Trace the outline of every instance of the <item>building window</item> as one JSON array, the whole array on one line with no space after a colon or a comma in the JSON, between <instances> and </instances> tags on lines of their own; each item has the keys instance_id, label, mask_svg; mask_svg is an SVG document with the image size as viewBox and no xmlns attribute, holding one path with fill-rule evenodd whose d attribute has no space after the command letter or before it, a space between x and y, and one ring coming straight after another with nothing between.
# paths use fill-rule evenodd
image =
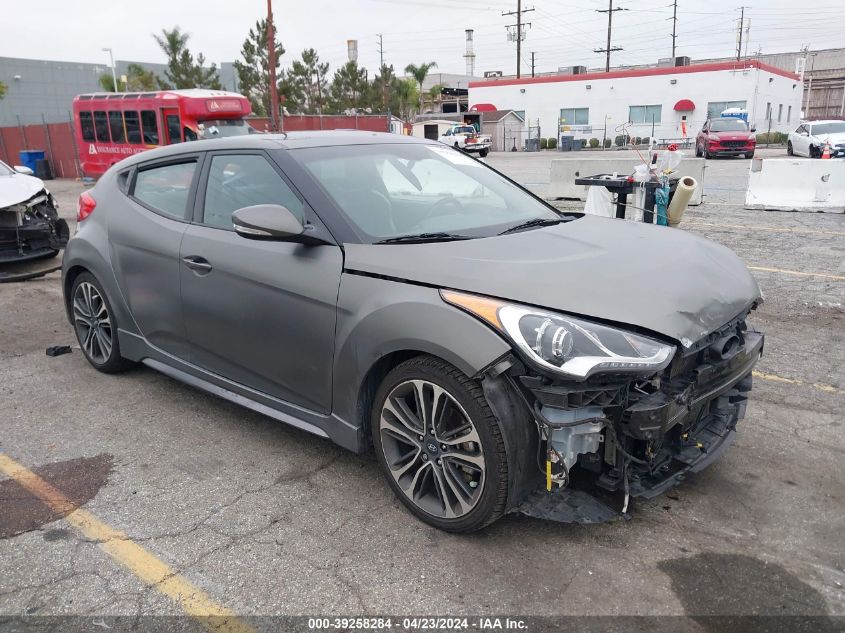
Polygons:
<instances>
[{"instance_id":1,"label":"building window","mask_svg":"<svg viewBox=\"0 0 845 633\"><path fill-rule=\"evenodd\" d=\"M643 105L641 106L629 106L629 122L636 124L644 124L661 123L662 105Z\"/></svg>"},{"instance_id":2,"label":"building window","mask_svg":"<svg viewBox=\"0 0 845 633\"><path fill-rule=\"evenodd\" d=\"M707 116L711 119L719 117L723 111L732 108L746 109L747 103L746 101L725 101L723 102L708 102L708 112Z\"/></svg>"},{"instance_id":3,"label":"building window","mask_svg":"<svg viewBox=\"0 0 845 633\"><path fill-rule=\"evenodd\" d=\"M783 104L779 104L777 121L778 121L779 124L782 120L783 108Z\"/></svg>"},{"instance_id":4,"label":"building window","mask_svg":"<svg viewBox=\"0 0 845 633\"><path fill-rule=\"evenodd\" d=\"M568 108L560 110L560 125L589 125L589 108Z\"/></svg>"},{"instance_id":5,"label":"building window","mask_svg":"<svg viewBox=\"0 0 845 633\"><path fill-rule=\"evenodd\" d=\"M792 108L791 104L789 107L788 105L787 116L787 123L790 123L791 119Z\"/></svg>"},{"instance_id":6,"label":"building window","mask_svg":"<svg viewBox=\"0 0 845 633\"><path fill-rule=\"evenodd\" d=\"M772 117L772 103L767 101L765 120L770 121L771 121Z\"/></svg>"}]
</instances>

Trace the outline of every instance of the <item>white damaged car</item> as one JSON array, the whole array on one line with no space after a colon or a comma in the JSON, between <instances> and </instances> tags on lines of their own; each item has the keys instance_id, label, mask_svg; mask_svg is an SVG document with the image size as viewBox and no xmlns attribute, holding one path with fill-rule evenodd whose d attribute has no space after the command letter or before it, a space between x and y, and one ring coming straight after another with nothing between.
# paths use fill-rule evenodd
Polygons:
<instances>
[{"instance_id":1,"label":"white damaged car","mask_svg":"<svg viewBox=\"0 0 845 633\"><path fill-rule=\"evenodd\" d=\"M21 166L11 167L0 161L0 264L55 256L66 245L69 235L69 227L65 220L59 218L56 203L43 181L33 176L31 169Z\"/></svg>"}]
</instances>

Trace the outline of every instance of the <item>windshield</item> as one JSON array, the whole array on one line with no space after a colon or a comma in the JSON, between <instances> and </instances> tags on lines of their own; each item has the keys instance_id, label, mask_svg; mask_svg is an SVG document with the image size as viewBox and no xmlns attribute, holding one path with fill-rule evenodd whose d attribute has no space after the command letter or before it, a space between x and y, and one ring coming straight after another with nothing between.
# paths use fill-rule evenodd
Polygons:
<instances>
[{"instance_id":1,"label":"windshield","mask_svg":"<svg viewBox=\"0 0 845 633\"><path fill-rule=\"evenodd\" d=\"M0 175L6 176L10 175L14 175L16 172L7 165L1 161L0 162Z\"/></svg>"},{"instance_id":2,"label":"windshield","mask_svg":"<svg viewBox=\"0 0 845 633\"><path fill-rule=\"evenodd\" d=\"M473 126L461 126L453 128L453 134L474 134L476 131Z\"/></svg>"},{"instance_id":3,"label":"windshield","mask_svg":"<svg viewBox=\"0 0 845 633\"><path fill-rule=\"evenodd\" d=\"M711 122L710 130L715 132L726 131L748 131L747 125L742 119L729 118L713 119Z\"/></svg>"},{"instance_id":4,"label":"windshield","mask_svg":"<svg viewBox=\"0 0 845 633\"><path fill-rule=\"evenodd\" d=\"M845 133L845 121L840 122L834 122L815 125L812 126L812 134L815 136L819 136L840 133Z\"/></svg>"},{"instance_id":5,"label":"windshield","mask_svg":"<svg viewBox=\"0 0 845 633\"><path fill-rule=\"evenodd\" d=\"M323 147L291 150L290 154L311 174L355 227L365 244L389 238L426 233L444 233L475 237L493 236L514 225L533 219L557 220L561 217L550 207L522 190L482 163L453 148L439 145L397 143L393 144Z\"/></svg>"},{"instance_id":6,"label":"windshield","mask_svg":"<svg viewBox=\"0 0 845 633\"><path fill-rule=\"evenodd\" d=\"M211 119L198 122L198 138L203 139L236 136L244 135L252 133L252 129L246 121L242 119Z\"/></svg>"}]
</instances>

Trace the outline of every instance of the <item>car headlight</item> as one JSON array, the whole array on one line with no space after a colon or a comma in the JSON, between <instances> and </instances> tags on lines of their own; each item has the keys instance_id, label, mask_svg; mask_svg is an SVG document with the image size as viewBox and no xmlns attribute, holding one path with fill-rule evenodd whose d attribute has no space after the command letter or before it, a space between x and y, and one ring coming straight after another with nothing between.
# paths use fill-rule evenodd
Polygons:
<instances>
[{"instance_id":1,"label":"car headlight","mask_svg":"<svg viewBox=\"0 0 845 633\"><path fill-rule=\"evenodd\" d=\"M565 377L583 380L597 373L623 373L648 375L664 369L671 361L677 348L648 337L565 315L496 299L441 289L440 294L445 301L466 311L487 323L504 335L532 362L541 368Z\"/></svg>"}]
</instances>

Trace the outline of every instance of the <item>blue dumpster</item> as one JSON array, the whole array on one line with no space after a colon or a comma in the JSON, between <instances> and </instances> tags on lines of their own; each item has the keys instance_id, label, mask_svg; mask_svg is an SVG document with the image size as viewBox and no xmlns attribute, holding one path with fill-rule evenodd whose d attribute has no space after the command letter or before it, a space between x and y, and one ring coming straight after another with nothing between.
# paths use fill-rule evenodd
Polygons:
<instances>
[{"instance_id":1,"label":"blue dumpster","mask_svg":"<svg viewBox=\"0 0 845 633\"><path fill-rule=\"evenodd\" d=\"M21 150L19 153L20 164L27 167L32 170L33 175L36 171L37 166L36 161L45 159L45 152L42 150Z\"/></svg>"}]
</instances>

